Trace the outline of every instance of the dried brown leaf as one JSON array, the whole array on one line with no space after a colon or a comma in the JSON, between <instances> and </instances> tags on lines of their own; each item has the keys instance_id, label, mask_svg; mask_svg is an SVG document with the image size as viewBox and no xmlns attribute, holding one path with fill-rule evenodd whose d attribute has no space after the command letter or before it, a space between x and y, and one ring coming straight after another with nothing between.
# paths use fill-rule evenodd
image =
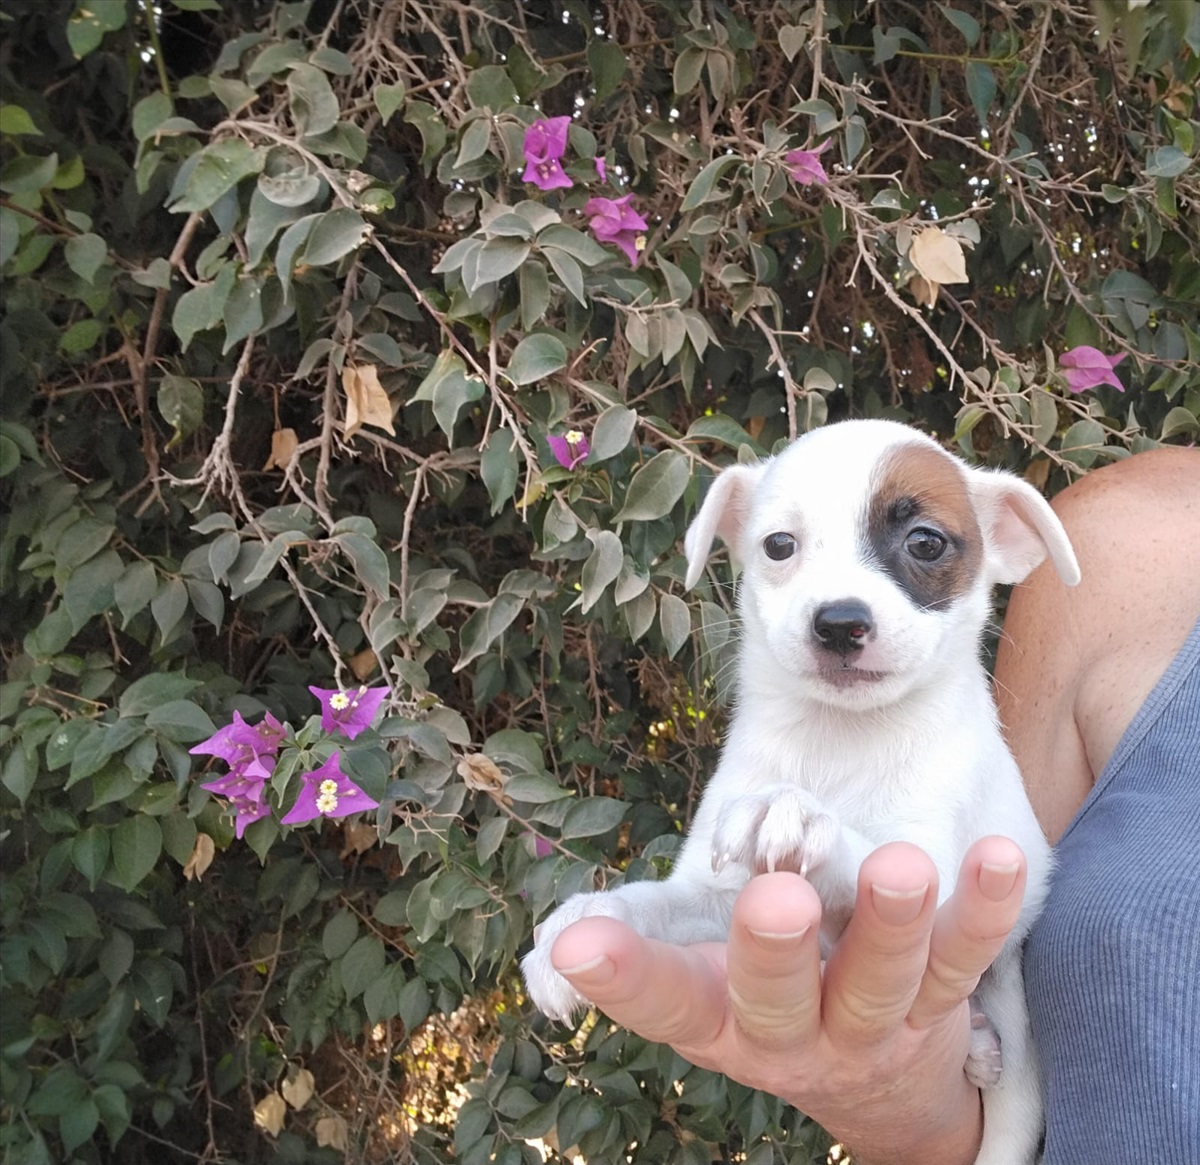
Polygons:
<instances>
[{"instance_id":1,"label":"dried brown leaf","mask_svg":"<svg viewBox=\"0 0 1200 1165\"><path fill-rule=\"evenodd\" d=\"M212 838L205 833L201 832L197 834L192 853L184 867L183 872L187 880L201 880L203 876L213 861L215 854L215 844Z\"/></svg>"},{"instance_id":2,"label":"dried brown leaf","mask_svg":"<svg viewBox=\"0 0 1200 1165\"><path fill-rule=\"evenodd\" d=\"M385 390L379 381L377 367L369 364L363 365L345 364L342 373L342 385L347 397L345 431L345 437L349 440L365 423L380 428L395 436L392 406Z\"/></svg>"},{"instance_id":3,"label":"dried brown leaf","mask_svg":"<svg viewBox=\"0 0 1200 1165\"><path fill-rule=\"evenodd\" d=\"M311 1071L301 1068L292 1070L282 1085L280 1090L285 1101L294 1109L298 1110L304 1107L314 1094L315 1079Z\"/></svg>"},{"instance_id":4,"label":"dried brown leaf","mask_svg":"<svg viewBox=\"0 0 1200 1165\"><path fill-rule=\"evenodd\" d=\"M316 1121L315 1132L318 1147L329 1147L344 1153L348 1151L349 1140L347 1123L341 1115L327 1115Z\"/></svg>"},{"instance_id":5,"label":"dried brown leaf","mask_svg":"<svg viewBox=\"0 0 1200 1165\"><path fill-rule=\"evenodd\" d=\"M910 279L907 286L908 290L918 305L932 307L936 303L939 287L936 282L931 282L921 275L915 273Z\"/></svg>"},{"instance_id":6,"label":"dried brown leaf","mask_svg":"<svg viewBox=\"0 0 1200 1165\"><path fill-rule=\"evenodd\" d=\"M273 469L284 469L289 463L298 445L298 440L294 429L288 427L275 430L272 434L271 449L270 455L263 469L267 471Z\"/></svg>"},{"instance_id":7,"label":"dried brown leaf","mask_svg":"<svg viewBox=\"0 0 1200 1165\"><path fill-rule=\"evenodd\" d=\"M286 1105L282 1097L278 1093L272 1092L266 1096L254 1107L254 1124L273 1138L282 1130L286 1114Z\"/></svg>"},{"instance_id":8,"label":"dried brown leaf","mask_svg":"<svg viewBox=\"0 0 1200 1165\"><path fill-rule=\"evenodd\" d=\"M909 260L918 273L930 282L938 284L968 283L963 247L960 241L935 226L921 232L914 238L908 253Z\"/></svg>"},{"instance_id":9,"label":"dried brown leaf","mask_svg":"<svg viewBox=\"0 0 1200 1165\"><path fill-rule=\"evenodd\" d=\"M492 793L501 791L508 778L491 759L481 754L473 754L462 758L455 769L468 787L474 790Z\"/></svg>"}]
</instances>

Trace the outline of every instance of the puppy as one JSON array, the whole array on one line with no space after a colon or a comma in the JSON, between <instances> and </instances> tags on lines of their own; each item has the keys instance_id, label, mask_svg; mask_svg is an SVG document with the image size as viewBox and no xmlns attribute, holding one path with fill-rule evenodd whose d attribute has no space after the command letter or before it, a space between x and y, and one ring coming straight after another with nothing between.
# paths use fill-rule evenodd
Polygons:
<instances>
[{"instance_id":1,"label":"puppy","mask_svg":"<svg viewBox=\"0 0 1200 1165\"><path fill-rule=\"evenodd\" d=\"M1040 1077L1029 1033L1021 968L1021 944L1044 901L1051 855L1023 789L1020 775L1002 737L979 647L994 584L1021 582L1048 554L1065 583L1077 584L1080 572L1063 527L1036 489L1009 473L967 467L926 436L897 423L873 420L844 422L813 431L767 462L729 467L716 478L686 538L688 588L699 580L715 537L723 539L742 570L737 598L742 625L737 692L721 759L669 878L572 897L543 922L522 965L530 996L543 1013L564 1020L585 1003L552 966L549 952L562 929L586 915L615 916L648 937L681 944L725 938L734 900L750 875L787 867L809 878L824 906L823 942L831 942L844 926L854 905L858 867L880 844L901 839L922 847L937 865L941 898L949 896L968 846L983 835L1002 834L1018 842L1028 859L1028 883L1020 922L975 995L1000 1039L1003 1072L984 1031L965 1067L974 1081L985 1085L985 1131L980 1164L1033 1161L1043 1125Z\"/></svg>"}]
</instances>

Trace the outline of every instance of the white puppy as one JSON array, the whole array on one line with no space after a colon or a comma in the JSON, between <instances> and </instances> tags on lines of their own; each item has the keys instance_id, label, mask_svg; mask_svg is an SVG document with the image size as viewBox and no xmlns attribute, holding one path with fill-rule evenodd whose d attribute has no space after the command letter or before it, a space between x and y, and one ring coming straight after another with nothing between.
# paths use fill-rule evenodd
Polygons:
<instances>
[{"instance_id":1,"label":"white puppy","mask_svg":"<svg viewBox=\"0 0 1200 1165\"><path fill-rule=\"evenodd\" d=\"M879 845L901 839L923 847L937 865L942 900L952 891L965 850L978 838L996 833L1016 840L1028 858L1028 884L1021 920L975 996L1000 1038L1004 1071L978 1046L967 1066L971 1078L985 1085L985 1138L979 1163L1031 1162L1043 1127L1040 1078L1027 1024L1020 946L1044 901L1051 856L1000 731L979 647L994 584L1021 582L1048 554L1065 583L1076 584L1079 570L1063 527L1035 488L1008 473L970 468L917 431L889 421L853 421L812 431L767 462L729 468L717 477L686 537L689 588L700 578L715 536L723 538L742 570L737 601L742 625L737 699L718 766L669 878L570 898L543 923L522 965L531 998L549 1016L565 1019L585 1002L552 967L549 950L565 927L587 915L615 916L649 937L681 944L725 938L735 896L753 873L783 868L800 871L815 885L824 906L823 940L837 937L853 909L859 865Z\"/></svg>"}]
</instances>

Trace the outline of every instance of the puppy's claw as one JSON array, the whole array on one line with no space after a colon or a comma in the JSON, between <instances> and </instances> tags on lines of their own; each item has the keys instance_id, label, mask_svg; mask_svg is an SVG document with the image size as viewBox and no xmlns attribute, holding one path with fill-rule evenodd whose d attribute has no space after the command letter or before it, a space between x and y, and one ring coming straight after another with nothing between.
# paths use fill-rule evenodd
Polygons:
<instances>
[{"instance_id":1,"label":"puppy's claw","mask_svg":"<svg viewBox=\"0 0 1200 1165\"><path fill-rule=\"evenodd\" d=\"M712 871L715 875L719 875L729 863L731 859L731 854L727 851L722 853L715 850L712 852L711 861Z\"/></svg>"}]
</instances>

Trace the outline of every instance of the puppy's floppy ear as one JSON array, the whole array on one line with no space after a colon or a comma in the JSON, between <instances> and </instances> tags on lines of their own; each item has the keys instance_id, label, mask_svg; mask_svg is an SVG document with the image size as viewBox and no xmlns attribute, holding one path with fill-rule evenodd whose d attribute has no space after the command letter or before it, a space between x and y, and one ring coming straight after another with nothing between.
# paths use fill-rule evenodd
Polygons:
<instances>
[{"instance_id":1,"label":"puppy's floppy ear","mask_svg":"<svg viewBox=\"0 0 1200 1165\"><path fill-rule=\"evenodd\" d=\"M985 542L986 554L985 568L994 584L1020 583L1049 555L1060 577L1067 585L1074 586L1080 581L1081 575L1077 560L1063 525L1041 494L1026 481L1009 472L972 468L968 473L969 489Z\"/></svg>"},{"instance_id":2,"label":"puppy's floppy ear","mask_svg":"<svg viewBox=\"0 0 1200 1165\"><path fill-rule=\"evenodd\" d=\"M714 480L696 517L688 529L685 539L685 549L688 565L685 587L691 590L702 573L715 537L720 536L732 549L738 532L748 516L751 495L763 471L763 466L734 465L723 470Z\"/></svg>"}]
</instances>

